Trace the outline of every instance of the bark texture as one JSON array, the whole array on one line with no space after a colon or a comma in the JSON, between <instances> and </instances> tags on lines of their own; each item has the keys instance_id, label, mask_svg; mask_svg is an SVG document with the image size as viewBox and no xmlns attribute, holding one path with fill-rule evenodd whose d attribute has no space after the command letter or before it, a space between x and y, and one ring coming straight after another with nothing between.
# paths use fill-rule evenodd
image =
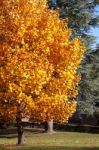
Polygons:
<instances>
[{"instance_id":1,"label":"bark texture","mask_svg":"<svg viewBox=\"0 0 99 150\"><path fill-rule=\"evenodd\" d=\"M53 133L54 129L53 131L53 119L48 121L47 122L47 126L48 124L47 131L49 133Z\"/></svg>"},{"instance_id":2,"label":"bark texture","mask_svg":"<svg viewBox=\"0 0 99 150\"><path fill-rule=\"evenodd\" d=\"M20 118L17 118L17 125L18 139L18 143L16 144L21 145L25 144L24 135L24 128Z\"/></svg>"}]
</instances>

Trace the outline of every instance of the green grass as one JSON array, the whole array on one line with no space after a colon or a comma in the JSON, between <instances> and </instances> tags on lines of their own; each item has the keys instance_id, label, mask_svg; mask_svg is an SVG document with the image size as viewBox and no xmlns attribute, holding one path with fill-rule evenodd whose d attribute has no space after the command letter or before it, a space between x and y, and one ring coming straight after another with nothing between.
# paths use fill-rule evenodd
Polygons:
<instances>
[{"instance_id":1,"label":"green grass","mask_svg":"<svg viewBox=\"0 0 99 150\"><path fill-rule=\"evenodd\" d=\"M65 132L58 132L53 134L41 133L35 133L30 132L26 133L26 144L23 146L16 146L17 140L16 136L9 135L5 137L0 137L0 150L99 150L99 134L93 134L83 133Z\"/></svg>"}]
</instances>

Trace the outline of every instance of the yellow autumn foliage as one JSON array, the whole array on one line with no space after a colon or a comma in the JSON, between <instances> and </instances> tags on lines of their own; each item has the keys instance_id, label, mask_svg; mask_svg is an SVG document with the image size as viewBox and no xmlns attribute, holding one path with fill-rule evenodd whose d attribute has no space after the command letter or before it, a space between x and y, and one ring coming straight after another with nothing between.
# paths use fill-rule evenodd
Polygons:
<instances>
[{"instance_id":1,"label":"yellow autumn foliage","mask_svg":"<svg viewBox=\"0 0 99 150\"><path fill-rule=\"evenodd\" d=\"M5 119L6 121L15 119L17 117L21 118L27 116L31 116L32 120L41 121L46 121L51 119L62 122L67 122L69 118L73 113L76 109L76 97L78 93L78 89L77 86L79 82L80 78L77 74L77 71L85 50L85 48L81 41L77 38L70 40L71 31L68 27L68 23L67 20L60 20L57 12L53 10L48 9L46 2L46 0L2 0L0 3L0 120Z\"/></svg>"}]
</instances>

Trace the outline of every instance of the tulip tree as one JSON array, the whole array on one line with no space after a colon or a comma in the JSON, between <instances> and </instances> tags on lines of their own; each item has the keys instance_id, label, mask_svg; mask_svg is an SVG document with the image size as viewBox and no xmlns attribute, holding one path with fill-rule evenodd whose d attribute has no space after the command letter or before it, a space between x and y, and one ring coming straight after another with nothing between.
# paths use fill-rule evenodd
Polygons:
<instances>
[{"instance_id":1,"label":"tulip tree","mask_svg":"<svg viewBox=\"0 0 99 150\"><path fill-rule=\"evenodd\" d=\"M45 122L52 119L58 122L67 122L69 118L76 109L76 96L78 92L77 84L81 78L77 75L77 69L79 65L83 55L85 48L80 39L76 38L71 41L70 39L71 31L68 27L66 20L60 20L57 12L48 9L47 5L45 0L2 0L0 3L0 122L6 122L17 121L18 131L18 144L24 144L23 133L22 119L28 117L35 121Z\"/></svg>"}]
</instances>

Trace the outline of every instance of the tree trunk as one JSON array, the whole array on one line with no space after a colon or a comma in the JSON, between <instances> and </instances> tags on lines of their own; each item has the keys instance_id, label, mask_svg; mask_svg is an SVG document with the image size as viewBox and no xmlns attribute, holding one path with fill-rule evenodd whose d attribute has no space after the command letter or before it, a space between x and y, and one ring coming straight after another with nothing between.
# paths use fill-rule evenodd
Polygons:
<instances>
[{"instance_id":1,"label":"tree trunk","mask_svg":"<svg viewBox=\"0 0 99 150\"><path fill-rule=\"evenodd\" d=\"M20 118L17 118L17 125L18 139L18 145L22 145L25 144L24 137L24 129Z\"/></svg>"},{"instance_id":2,"label":"tree trunk","mask_svg":"<svg viewBox=\"0 0 99 150\"><path fill-rule=\"evenodd\" d=\"M43 132L47 132L48 130L48 123L46 122L45 121L44 126L45 131Z\"/></svg>"},{"instance_id":3,"label":"tree trunk","mask_svg":"<svg viewBox=\"0 0 99 150\"><path fill-rule=\"evenodd\" d=\"M49 133L53 133L53 119L52 119L48 121L47 122L48 128L47 129L48 134Z\"/></svg>"}]
</instances>

